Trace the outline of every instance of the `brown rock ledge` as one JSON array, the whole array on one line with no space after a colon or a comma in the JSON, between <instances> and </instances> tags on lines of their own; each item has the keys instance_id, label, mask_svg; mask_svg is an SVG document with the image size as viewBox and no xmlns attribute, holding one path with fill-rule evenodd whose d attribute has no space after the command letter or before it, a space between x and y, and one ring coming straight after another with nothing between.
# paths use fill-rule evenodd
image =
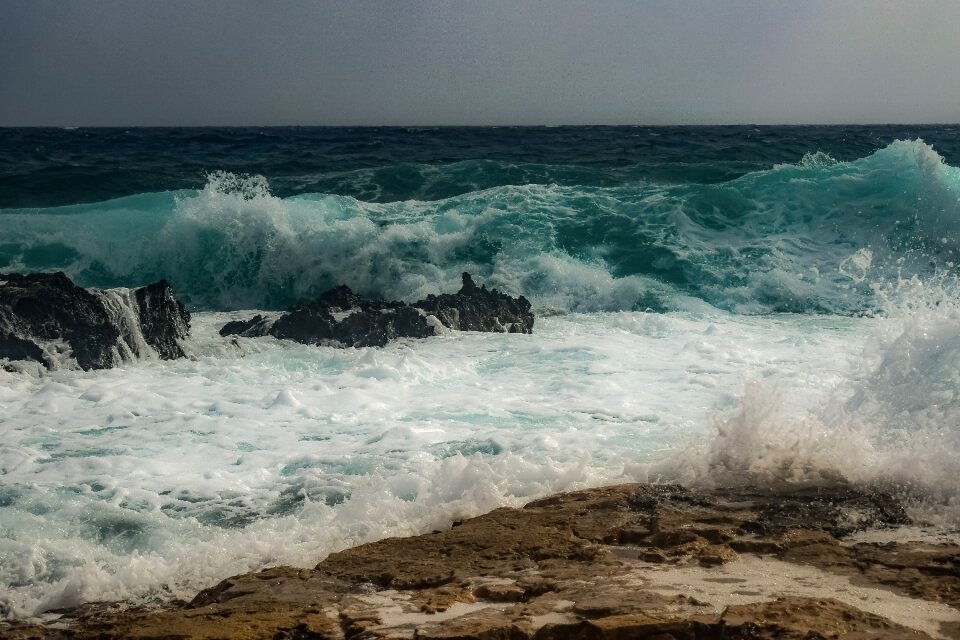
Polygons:
<instances>
[{"instance_id":1,"label":"brown rock ledge","mask_svg":"<svg viewBox=\"0 0 960 640\"><path fill-rule=\"evenodd\" d=\"M910 522L898 502L885 494L847 487L769 491L746 489L695 491L675 486L625 485L561 494L533 502L521 509L500 509L437 533L384 540L331 555L312 570L280 567L234 577L199 593L193 601L149 608L107 604L85 605L46 625L0 624L0 638L242 638L368 640L403 638L419 640L587 640L678 639L960 638L960 536L947 533L923 542L911 542L897 529ZM866 530L890 531L887 542L858 542L852 534Z\"/></svg>"}]
</instances>

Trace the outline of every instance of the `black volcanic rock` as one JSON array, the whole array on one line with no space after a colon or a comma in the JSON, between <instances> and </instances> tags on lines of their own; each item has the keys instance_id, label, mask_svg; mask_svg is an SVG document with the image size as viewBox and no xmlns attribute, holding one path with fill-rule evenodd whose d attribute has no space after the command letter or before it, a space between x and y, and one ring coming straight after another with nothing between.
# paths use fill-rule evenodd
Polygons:
<instances>
[{"instance_id":1,"label":"black volcanic rock","mask_svg":"<svg viewBox=\"0 0 960 640\"><path fill-rule=\"evenodd\" d=\"M308 344L324 344L361 347L366 346L384 346L392 339L400 337L428 337L434 333L425 316L412 307L401 303L378 300L367 300L354 293L347 286L339 286L323 294L316 300L293 308L272 322L259 315L245 321L231 321L220 330L221 335L261 336L266 335Z\"/></svg>"},{"instance_id":2,"label":"black volcanic rock","mask_svg":"<svg viewBox=\"0 0 960 640\"><path fill-rule=\"evenodd\" d=\"M259 336L266 335L269 328L269 320L262 315L258 314L247 320L237 320L228 322L220 329L219 334L222 336L234 335L253 336Z\"/></svg>"},{"instance_id":3,"label":"black volcanic rock","mask_svg":"<svg viewBox=\"0 0 960 640\"><path fill-rule=\"evenodd\" d=\"M502 293L495 289L488 290L485 286L477 287L469 273L462 273L463 286L457 294L430 295L424 300L416 302L411 305L436 317L445 326L452 329L468 331L523 333L532 333L534 319L529 301L522 296L515 298Z\"/></svg>"},{"instance_id":4,"label":"black volcanic rock","mask_svg":"<svg viewBox=\"0 0 960 640\"><path fill-rule=\"evenodd\" d=\"M390 340L402 337L423 338L434 335L434 329L423 315L410 306L400 306L383 310L365 309L353 312L338 323L338 327L343 327L356 345L371 346L385 346Z\"/></svg>"},{"instance_id":5,"label":"black volcanic rock","mask_svg":"<svg viewBox=\"0 0 960 640\"><path fill-rule=\"evenodd\" d=\"M5 282L0 288L0 326L3 332L16 337L21 346L25 340L37 347L26 352L21 347L8 351L0 351L0 357L21 359L25 355L35 355L41 344L62 340L68 344L79 367L85 370L108 368L114 365L115 359L114 349L121 335L118 327L113 323L101 299L94 294L76 285L63 273L47 274L4 274L0 279ZM50 367L49 353L40 360Z\"/></svg>"},{"instance_id":6,"label":"black volcanic rock","mask_svg":"<svg viewBox=\"0 0 960 640\"><path fill-rule=\"evenodd\" d=\"M409 305L401 302L364 298L342 285L323 293L315 300L295 307L273 320L258 315L248 320L230 321L220 331L221 336L238 335L249 337L270 335L307 344L323 344L345 346L385 346L390 340L402 337L423 338L435 335L440 326L458 330L523 333L531 333L534 319L528 302L524 297L514 298L498 291L476 286L469 274L463 273L463 286L458 293L433 296Z\"/></svg>"},{"instance_id":7,"label":"black volcanic rock","mask_svg":"<svg viewBox=\"0 0 960 640\"><path fill-rule=\"evenodd\" d=\"M170 285L165 279L161 281L136 289L135 294L140 327L144 339L158 354L163 359L177 359L185 355L178 341L186 337L189 333L190 316L180 301L176 298Z\"/></svg>"},{"instance_id":8,"label":"black volcanic rock","mask_svg":"<svg viewBox=\"0 0 960 640\"><path fill-rule=\"evenodd\" d=\"M190 318L165 281L134 290L88 290L74 284L64 273L30 274L0 274L0 359L38 361L48 368L56 368L61 358L72 358L78 367L85 370L109 368L117 365L126 357L145 355L141 344L145 344L165 360L185 355L177 342L188 334Z\"/></svg>"},{"instance_id":9,"label":"black volcanic rock","mask_svg":"<svg viewBox=\"0 0 960 640\"><path fill-rule=\"evenodd\" d=\"M368 310L378 310L393 309L405 306L403 302L380 300L382 299L367 299L355 293L348 286L340 285L321 294L318 299L324 305L342 311L357 309Z\"/></svg>"},{"instance_id":10,"label":"black volcanic rock","mask_svg":"<svg viewBox=\"0 0 960 640\"><path fill-rule=\"evenodd\" d=\"M43 362L43 350L33 342L29 340L21 338L11 332L0 333L0 358L7 358L11 360L30 360Z\"/></svg>"}]
</instances>

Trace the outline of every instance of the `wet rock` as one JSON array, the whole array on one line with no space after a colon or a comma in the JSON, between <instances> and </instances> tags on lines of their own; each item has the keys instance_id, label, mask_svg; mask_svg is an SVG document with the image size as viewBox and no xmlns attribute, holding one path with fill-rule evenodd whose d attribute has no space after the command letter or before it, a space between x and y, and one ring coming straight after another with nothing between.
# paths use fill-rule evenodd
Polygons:
<instances>
[{"instance_id":1,"label":"wet rock","mask_svg":"<svg viewBox=\"0 0 960 640\"><path fill-rule=\"evenodd\" d=\"M7 337L4 344L11 345L16 341L14 349L0 352L0 357L19 359L26 355L39 360L50 367L56 366L55 353L68 346L79 367L86 370L108 368L118 361L115 351L120 335L119 329L111 320L100 298L91 292L76 286L62 273L48 274L3 274L4 283L0 288L0 329ZM37 350L44 353L37 359ZM25 342L32 344L33 348L26 346Z\"/></svg>"},{"instance_id":2,"label":"wet rock","mask_svg":"<svg viewBox=\"0 0 960 640\"><path fill-rule=\"evenodd\" d=\"M384 346L391 340L401 337L423 338L435 334L425 316L412 307L398 303L365 299L355 294L348 287L340 286L323 294L316 300L295 307L273 319L258 315L248 320L228 322L220 331L221 336L236 335L251 337L268 335L305 344L355 347Z\"/></svg>"},{"instance_id":3,"label":"wet rock","mask_svg":"<svg viewBox=\"0 0 960 640\"><path fill-rule=\"evenodd\" d=\"M166 360L184 356L178 341L188 336L190 316L175 297L168 283L163 281L134 290L120 289L102 291L78 287L64 273L23 274L0 275L0 359L38 361L48 368L76 366L84 370L110 368L128 359L153 355Z\"/></svg>"},{"instance_id":4,"label":"wet rock","mask_svg":"<svg viewBox=\"0 0 960 640\"><path fill-rule=\"evenodd\" d=\"M324 293L315 300L295 307L273 319L259 315L247 320L230 321L220 330L220 334L253 337L269 335L306 344L357 347L383 346L397 338L423 338L435 335L443 328L461 330L499 332L531 333L534 319L529 302L523 297L513 298L498 291L476 286L469 274L464 273L462 289L456 294L432 296L409 305L401 302L364 298L342 285Z\"/></svg>"},{"instance_id":5,"label":"wet rock","mask_svg":"<svg viewBox=\"0 0 960 640\"><path fill-rule=\"evenodd\" d=\"M221 336L235 335L250 336L258 336L267 335L271 321L263 315L257 314L252 318L245 320L228 321L219 331Z\"/></svg>"},{"instance_id":6,"label":"wet rock","mask_svg":"<svg viewBox=\"0 0 960 640\"><path fill-rule=\"evenodd\" d=\"M522 296L515 298L502 293L495 289L488 290L485 286L477 287L469 273L462 273L462 288L455 294L429 295L426 299L413 303L414 307L418 308L438 318L443 325L454 330L520 333L532 333L534 319L529 301Z\"/></svg>"},{"instance_id":7,"label":"wet rock","mask_svg":"<svg viewBox=\"0 0 960 640\"><path fill-rule=\"evenodd\" d=\"M905 517L891 497L850 487L788 490L726 489L695 491L676 486L622 485L551 496L520 509L499 509L435 534L383 540L330 555L312 570L280 567L234 577L200 593L191 603L174 603L161 608L101 606L79 607L50 625L0 625L0 638L107 637L166 638L326 638L332 640L385 640L394 638L478 640L787 639L862 639L952 638L960 628L960 545L955 537L939 544L900 542L868 543L849 541L848 522L892 532ZM658 565L643 560L657 554Z\"/></svg>"},{"instance_id":8,"label":"wet rock","mask_svg":"<svg viewBox=\"0 0 960 640\"><path fill-rule=\"evenodd\" d=\"M190 316L180 301L176 298L170 285L165 279L160 281L134 290L137 307L140 329L144 339L157 353L161 359L174 359L186 356L179 342L189 335Z\"/></svg>"},{"instance_id":9,"label":"wet rock","mask_svg":"<svg viewBox=\"0 0 960 640\"><path fill-rule=\"evenodd\" d=\"M30 360L42 362L44 353L42 349L34 342L20 337L11 332L4 332L0 334L0 357L6 358L12 360Z\"/></svg>"},{"instance_id":10,"label":"wet rock","mask_svg":"<svg viewBox=\"0 0 960 640\"><path fill-rule=\"evenodd\" d=\"M267 332L277 338L292 340L307 344L334 344L357 347L384 346L391 340L401 337L423 338L434 334L424 317L410 307L382 308L380 300L368 305L360 305L346 308L332 307L323 298L294 309L277 319Z\"/></svg>"}]
</instances>

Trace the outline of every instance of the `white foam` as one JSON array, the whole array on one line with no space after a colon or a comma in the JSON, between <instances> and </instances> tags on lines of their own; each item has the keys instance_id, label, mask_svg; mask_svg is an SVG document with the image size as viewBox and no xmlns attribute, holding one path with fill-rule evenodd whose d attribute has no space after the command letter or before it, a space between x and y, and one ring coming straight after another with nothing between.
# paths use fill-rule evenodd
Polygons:
<instances>
[{"instance_id":1,"label":"white foam","mask_svg":"<svg viewBox=\"0 0 960 640\"><path fill-rule=\"evenodd\" d=\"M849 371L832 385L823 385L819 402L812 402L808 393L799 392L809 404L805 410L796 410L797 387L791 382L754 379L747 384L745 394L730 411L718 412L716 438L654 468L658 473L692 483L722 484L767 483L799 484L833 482L839 480L880 483L917 500L916 517L945 524L960 523L960 392L960 305L956 283L923 284L915 280L899 283L891 295L886 317L865 321L866 335Z\"/></svg>"},{"instance_id":2,"label":"white foam","mask_svg":"<svg viewBox=\"0 0 960 640\"><path fill-rule=\"evenodd\" d=\"M22 488L8 551L14 559L2 581L18 585L4 597L19 614L81 599L150 594L164 586L184 596L232 573L279 561L310 566L332 550L388 535L413 533L551 491L633 478L638 462L652 460L709 430L706 417L717 402L734 403L744 371L769 370L769 353L778 352L782 372L812 356L844 366L825 340L803 345L780 345L782 327L759 320L721 316L708 324L694 317L620 313L539 320L536 335L455 334L372 349L313 348L268 339L221 339L216 332L228 314L196 314L190 359L172 362L151 361L100 372L55 372L38 379L6 374L0 392L5 432L11 435L0 454L5 484ZM46 505L47 514L35 517L24 504ZM740 349L749 335L755 350ZM244 529L224 527L251 519Z\"/></svg>"},{"instance_id":3,"label":"white foam","mask_svg":"<svg viewBox=\"0 0 960 640\"><path fill-rule=\"evenodd\" d=\"M153 348L148 345L143 336L140 323L139 306L136 301L134 291L128 288L117 288L103 291L92 290L101 300L111 319L120 332L120 338L117 344L115 364L140 358L158 357Z\"/></svg>"},{"instance_id":4,"label":"white foam","mask_svg":"<svg viewBox=\"0 0 960 640\"><path fill-rule=\"evenodd\" d=\"M677 472L676 452L713 441L715 414L747 414L742 425L729 423L727 442L699 448L724 453L728 469L767 470L778 433L762 435L764 394L743 393L744 379L790 390L776 407L786 425L800 424L857 370L867 337L885 325L883 319L804 316L746 317L714 312L661 314L618 312L537 319L535 335L460 333L394 343L382 349L338 349L298 345L269 338L219 337L217 330L236 314L196 313L186 360L142 361L98 372L54 371L40 377L0 371L0 470L7 502L0 546L0 605L17 617L92 599L185 597L230 575L279 563L310 567L332 551L391 535L405 535L445 527L452 521L555 491L621 481L653 479ZM688 475L703 468L703 456L679 459ZM817 443L853 443L846 434L822 434ZM787 480L802 476L803 465L788 467Z\"/></svg>"}]
</instances>

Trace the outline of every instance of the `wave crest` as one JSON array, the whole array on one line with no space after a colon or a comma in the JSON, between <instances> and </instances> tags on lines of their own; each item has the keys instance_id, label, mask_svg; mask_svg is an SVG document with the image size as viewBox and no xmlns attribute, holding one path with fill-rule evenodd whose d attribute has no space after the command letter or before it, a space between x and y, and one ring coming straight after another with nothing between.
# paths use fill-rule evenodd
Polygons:
<instances>
[{"instance_id":1,"label":"wave crest","mask_svg":"<svg viewBox=\"0 0 960 640\"><path fill-rule=\"evenodd\" d=\"M163 277L195 308L282 308L343 282L365 294L409 299L455 287L460 271L470 271L497 287L529 296L541 310L580 311L684 308L695 298L717 307L750 314L776 311L858 313L877 310L874 284L916 274L922 277L954 268L960 248L960 170L946 164L930 146L917 140L895 142L860 161L838 162L823 153L808 154L798 163L752 173L722 184L634 185L609 188L544 185L502 186L429 202L413 200L380 204L325 193L276 198L264 177L213 172L202 190L140 195L91 205L1 211L0 270L63 270L86 286L133 286Z\"/></svg>"}]
</instances>

